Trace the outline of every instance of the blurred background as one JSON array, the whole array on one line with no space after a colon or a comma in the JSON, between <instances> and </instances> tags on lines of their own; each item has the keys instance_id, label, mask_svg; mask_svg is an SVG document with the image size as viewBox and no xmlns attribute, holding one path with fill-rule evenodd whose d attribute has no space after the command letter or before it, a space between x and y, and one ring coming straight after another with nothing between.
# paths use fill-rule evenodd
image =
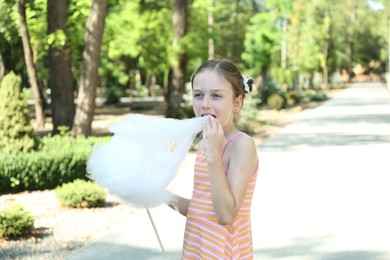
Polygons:
<instances>
[{"instance_id":1,"label":"blurred background","mask_svg":"<svg viewBox=\"0 0 390 260\"><path fill-rule=\"evenodd\" d=\"M133 109L154 109L165 116L179 118L190 117L192 112L190 105L191 96L189 82L191 75L197 67L209 58L227 58L236 63L244 74L255 79L256 89L250 106L254 109L267 105L277 110L306 100L326 100L324 91L334 88L339 88L352 81L385 80L389 56L390 2L385 0L293 0L178 0L172 1L142 0L128 1L122 0L102 1L80 0L5 0L0 2L0 79L12 72L21 79L20 88L32 107L33 126L36 131L44 129L55 134L60 132L59 127L63 126L72 131L72 135L91 136L93 117L99 104L114 105L126 104Z\"/></svg>"},{"instance_id":2,"label":"blurred background","mask_svg":"<svg viewBox=\"0 0 390 260\"><path fill-rule=\"evenodd\" d=\"M285 215L303 219L303 230L312 231L322 227L317 216L328 217L338 223L340 212L353 208L335 228L351 227L352 233L346 232L348 238L365 239L382 250L389 248L386 230L389 215L381 212L388 193L385 157L388 153L388 96L390 88L390 0L385 0L142 0L0 0L0 259L60 259L129 220L134 210L89 181L86 170L86 163L94 147L108 141L111 135L107 128L110 123L136 113L155 117L188 118L193 117L190 79L193 72L209 58L229 59L239 66L243 74L255 79L254 90L246 99L236 126L254 138L257 145L281 128L297 119L299 112L316 107L330 98L343 94L320 107L313 119L295 134L281 136L268 146L288 151L288 143L277 143L281 139L305 148L309 146L348 144L350 150L330 149L328 155L319 155L311 150L305 154L277 155L272 159L262 159L262 167L276 170L270 174L264 174L259 192L269 192L260 205L269 205L271 214L258 223L257 230L269 230L274 238L280 238L280 230L301 227L286 221ZM306 254L311 254L318 243L325 239L296 240ZM303 209L314 212L296 211L297 201L304 202L309 198L319 200L318 211L301 203ZM361 258L341 252L338 259L374 259L375 252ZM258 252L264 254L279 256L282 251L277 248ZM380 240L371 239L378 230L383 230ZM377 228L365 224L370 215ZM314 196L307 196L305 187L312 187ZM371 144L360 150L351 144ZM280 214L275 214L275 205L280 206ZM337 204L336 211L326 209ZM326 180L324 186L316 180ZM288 187L297 198L288 193ZM279 171L279 165L287 168ZM362 169L364 174L355 174Z\"/></svg>"}]
</instances>

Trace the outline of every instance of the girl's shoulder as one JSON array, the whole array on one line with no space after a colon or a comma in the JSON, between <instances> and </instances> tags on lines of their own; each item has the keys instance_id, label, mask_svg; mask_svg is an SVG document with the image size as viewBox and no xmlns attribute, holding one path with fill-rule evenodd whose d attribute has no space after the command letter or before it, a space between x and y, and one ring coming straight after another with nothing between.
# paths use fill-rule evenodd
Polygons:
<instances>
[{"instance_id":1,"label":"girl's shoulder","mask_svg":"<svg viewBox=\"0 0 390 260\"><path fill-rule=\"evenodd\" d=\"M256 153L256 146L255 142L253 138L247 134L243 132L240 132L240 133L234 140L233 139L229 145L230 154L234 155L245 154L251 154L255 155Z\"/></svg>"},{"instance_id":2,"label":"girl's shoulder","mask_svg":"<svg viewBox=\"0 0 390 260\"><path fill-rule=\"evenodd\" d=\"M255 146L255 142L253 138L247 134L243 132L239 132L241 133L235 138L237 139L234 143L234 139L233 142L231 143L233 143L240 148L246 148L250 147L254 148Z\"/></svg>"}]
</instances>

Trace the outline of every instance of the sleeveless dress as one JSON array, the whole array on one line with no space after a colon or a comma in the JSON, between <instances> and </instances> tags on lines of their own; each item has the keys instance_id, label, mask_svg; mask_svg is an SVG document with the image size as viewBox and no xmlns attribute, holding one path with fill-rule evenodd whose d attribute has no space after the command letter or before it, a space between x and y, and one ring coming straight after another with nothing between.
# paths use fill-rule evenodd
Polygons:
<instances>
[{"instance_id":1,"label":"sleeveless dress","mask_svg":"<svg viewBox=\"0 0 390 260\"><path fill-rule=\"evenodd\" d=\"M251 224L250 214L251 210L251 205L257 174L257 167L250 180L249 185L240 209L236 218L232 225L223 225L219 224L212 204L210 184L208 172L207 161L203 150L201 150L198 155L195 162L194 179L194 191L189 206L184 236L182 259L241 259L253 259L253 254ZM226 148L241 132L238 132L229 139L222 153L222 156ZM227 173L226 167L224 172Z\"/></svg>"}]
</instances>

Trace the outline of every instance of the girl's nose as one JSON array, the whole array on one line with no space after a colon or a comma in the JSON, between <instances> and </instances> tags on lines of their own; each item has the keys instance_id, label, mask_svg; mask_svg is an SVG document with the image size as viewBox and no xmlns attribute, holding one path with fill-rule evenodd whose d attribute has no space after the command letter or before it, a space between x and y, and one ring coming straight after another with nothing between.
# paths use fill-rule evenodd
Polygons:
<instances>
[{"instance_id":1,"label":"girl's nose","mask_svg":"<svg viewBox=\"0 0 390 260\"><path fill-rule=\"evenodd\" d=\"M210 100L206 95L203 99L202 106L202 108L209 108L210 106Z\"/></svg>"}]
</instances>

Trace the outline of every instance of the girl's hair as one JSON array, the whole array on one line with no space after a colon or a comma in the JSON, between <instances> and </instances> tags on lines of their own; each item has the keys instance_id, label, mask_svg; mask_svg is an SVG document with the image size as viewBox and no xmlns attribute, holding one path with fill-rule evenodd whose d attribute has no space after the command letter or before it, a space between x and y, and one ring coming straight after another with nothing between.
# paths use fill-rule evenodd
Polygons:
<instances>
[{"instance_id":1,"label":"girl's hair","mask_svg":"<svg viewBox=\"0 0 390 260\"><path fill-rule=\"evenodd\" d=\"M193 81L196 75L201 72L207 70L213 70L217 72L217 74L232 85L233 89L234 96L237 97L241 95L244 99L246 93L252 91L252 85L254 81L248 78L246 83L249 89L248 91L245 90L244 79L238 67L231 62L227 60L217 60L213 59L208 61L199 67L195 72L192 77L191 82L193 86Z\"/></svg>"}]
</instances>

